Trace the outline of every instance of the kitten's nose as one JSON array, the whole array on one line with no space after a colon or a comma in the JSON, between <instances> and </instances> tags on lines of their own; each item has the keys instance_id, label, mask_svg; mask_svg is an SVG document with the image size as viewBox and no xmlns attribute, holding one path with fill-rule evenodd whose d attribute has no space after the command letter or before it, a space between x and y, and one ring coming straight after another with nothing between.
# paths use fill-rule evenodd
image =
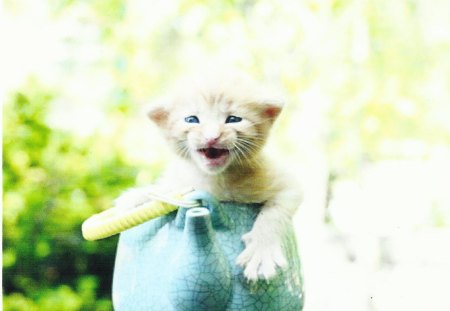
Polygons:
<instances>
[{"instance_id":1,"label":"kitten's nose","mask_svg":"<svg viewBox=\"0 0 450 311\"><path fill-rule=\"evenodd\" d=\"M207 146L208 147L212 147L218 143L219 139L219 137L214 137L216 138L207 138L206 142Z\"/></svg>"},{"instance_id":2,"label":"kitten's nose","mask_svg":"<svg viewBox=\"0 0 450 311\"><path fill-rule=\"evenodd\" d=\"M202 134L203 134L204 141L206 145L208 148L213 147L218 144L222 133L221 132L219 127L215 125L211 124L206 126L205 127Z\"/></svg>"}]
</instances>

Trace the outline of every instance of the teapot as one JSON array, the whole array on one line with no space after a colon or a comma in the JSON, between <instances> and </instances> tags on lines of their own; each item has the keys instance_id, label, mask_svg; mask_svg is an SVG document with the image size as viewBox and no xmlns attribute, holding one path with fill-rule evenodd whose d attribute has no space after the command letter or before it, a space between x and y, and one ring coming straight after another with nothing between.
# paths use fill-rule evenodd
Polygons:
<instances>
[{"instance_id":1,"label":"teapot","mask_svg":"<svg viewBox=\"0 0 450 311\"><path fill-rule=\"evenodd\" d=\"M243 268L236 264L236 258L244 250L244 244L241 239L242 235L250 231L261 208L261 204L244 204L233 202L219 202L207 192L195 191L188 195L187 199L199 201L201 207L189 208L181 207L165 215L140 224L121 233L118 244L114 271L112 292L114 309L118 311L137 310L197 311L288 310L302 310L304 300L301 264L297 249L297 245L292 225L287 229L283 239L283 251L288 263L287 267L279 268L275 277L269 280L248 281L243 274Z\"/></svg>"}]
</instances>

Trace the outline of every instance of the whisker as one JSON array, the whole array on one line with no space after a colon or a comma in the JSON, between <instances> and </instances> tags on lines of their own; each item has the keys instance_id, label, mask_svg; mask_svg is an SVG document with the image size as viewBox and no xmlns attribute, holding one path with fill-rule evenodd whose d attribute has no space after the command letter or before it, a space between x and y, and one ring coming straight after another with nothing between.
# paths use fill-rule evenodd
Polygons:
<instances>
[{"instance_id":1,"label":"whisker","mask_svg":"<svg viewBox=\"0 0 450 311\"><path fill-rule=\"evenodd\" d=\"M238 136L242 138L258 140L265 140L267 136L260 133L249 134L244 132L238 131Z\"/></svg>"},{"instance_id":2,"label":"whisker","mask_svg":"<svg viewBox=\"0 0 450 311\"><path fill-rule=\"evenodd\" d=\"M243 149L242 150L242 146L237 141L233 144L234 150L237 152L233 152L233 155L235 155L235 158L239 166L244 166L244 160L247 158Z\"/></svg>"},{"instance_id":3,"label":"whisker","mask_svg":"<svg viewBox=\"0 0 450 311\"><path fill-rule=\"evenodd\" d=\"M238 140L237 140L241 146L245 147L248 151L252 151L256 152L260 150L262 148L263 144L248 139L238 138Z\"/></svg>"},{"instance_id":4,"label":"whisker","mask_svg":"<svg viewBox=\"0 0 450 311\"><path fill-rule=\"evenodd\" d=\"M246 159L248 159L250 154L256 151L258 151L257 150L256 146L249 144L244 141L240 140L237 140L236 142L236 146L238 146L240 151L245 158Z\"/></svg>"},{"instance_id":5,"label":"whisker","mask_svg":"<svg viewBox=\"0 0 450 311\"><path fill-rule=\"evenodd\" d=\"M186 144L185 141L178 141L176 144L176 150L180 155L180 156L185 158L189 158L189 148Z\"/></svg>"},{"instance_id":6,"label":"whisker","mask_svg":"<svg viewBox=\"0 0 450 311\"><path fill-rule=\"evenodd\" d=\"M262 143L256 142L251 139L240 137L238 137L238 141L249 145L256 146L260 146L261 144Z\"/></svg>"}]
</instances>

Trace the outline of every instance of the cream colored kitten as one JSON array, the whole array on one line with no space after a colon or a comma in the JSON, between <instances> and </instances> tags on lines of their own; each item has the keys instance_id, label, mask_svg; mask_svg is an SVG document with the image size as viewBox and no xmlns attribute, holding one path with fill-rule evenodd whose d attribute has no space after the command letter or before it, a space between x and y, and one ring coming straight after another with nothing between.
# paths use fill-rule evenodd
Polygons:
<instances>
[{"instance_id":1,"label":"cream colored kitten","mask_svg":"<svg viewBox=\"0 0 450 311\"><path fill-rule=\"evenodd\" d=\"M133 207L148 200L145 194L151 191L169 192L189 187L208 191L221 201L231 201L245 203L264 203L251 231L242 237L246 249L237 257L237 263L244 268L244 275L250 280L261 278L269 279L275 276L277 267L283 267L287 264L281 248L281 241L284 230L291 220L300 202L298 189L292 186L290 181L263 155L262 150L272 125L282 110L281 103L264 97L248 78L237 74L205 78L201 84L193 80L185 80L174 96L153 107L147 115L159 126L176 155L175 160L171 162L161 180L155 185L131 190L122 195L116 202L117 206Z\"/></svg>"}]
</instances>

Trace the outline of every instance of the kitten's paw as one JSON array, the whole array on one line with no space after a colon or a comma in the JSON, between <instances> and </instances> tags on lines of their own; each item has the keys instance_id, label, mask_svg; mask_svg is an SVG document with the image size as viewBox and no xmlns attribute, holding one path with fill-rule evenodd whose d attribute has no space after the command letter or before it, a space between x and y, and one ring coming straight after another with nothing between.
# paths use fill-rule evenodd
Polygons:
<instances>
[{"instance_id":1,"label":"kitten's paw","mask_svg":"<svg viewBox=\"0 0 450 311\"><path fill-rule=\"evenodd\" d=\"M146 189L139 188L136 188L128 190L119 196L118 198L114 200L114 206L120 208L129 209L145 203L151 201L151 199L145 194L147 193Z\"/></svg>"},{"instance_id":2,"label":"kitten's paw","mask_svg":"<svg viewBox=\"0 0 450 311\"><path fill-rule=\"evenodd\" d=\"M242 266L244 269L244 276L250 281L254 281L261 279L269 280L276 276L277 272L277 267L282 268L286 266L287 262L283 253L280 240L276 238L266 239L253 230L242 237L242 239L246 246L243 252L238 256L236 261L238 265Z\"/></svg>"}]
</instances>

